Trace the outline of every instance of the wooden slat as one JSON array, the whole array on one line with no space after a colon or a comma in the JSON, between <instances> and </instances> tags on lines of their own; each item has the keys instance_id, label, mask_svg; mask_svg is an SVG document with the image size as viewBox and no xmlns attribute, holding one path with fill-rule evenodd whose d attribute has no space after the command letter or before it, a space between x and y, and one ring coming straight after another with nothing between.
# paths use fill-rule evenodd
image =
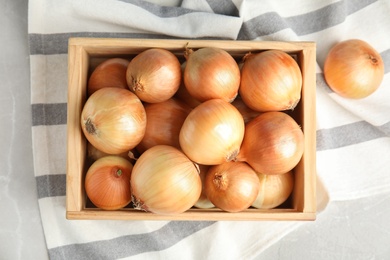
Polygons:
<instances>
[{"instance_id":1,"label":"wooden slat","mask_svg":"<svg viewBox=\"0 0 390 260\"><path fill-rule=\"evenodd\" d=\"M86 89L87 75L89 63L89 58L83 47L75 45L70 45L68 55L68 68L69 72L68 79L68 93L67 116L67 168L66 203L67 210L74 211L72 210L81 211L85 205L85 194L83 190L84 184L84 172L86 156L86 141L80 126L80 122L81 112L86 99Z\"/></svg>"},{"instance_id":2,"label":"wooden slat","mask_svg":"<svg viewBox=\"0 0 390 260\"><path fill-rule=\"evenodd\" d=\"M101 220L113 220L111 219L120 220L185 220L208 221L217 221L221 220L228 221L260 221L271 220L280 221L293 220L306 221L315 219L315 213L307 213L290 210L280 211L282 210L274 211L266 211L254 210L249 212L245 211L237 213L232 213L220 211L192 210L180 214L172 215L158 215L156 214L138 211L137 212L124 210L114 211L104 211L96 209L97 210L71 211L67 211L67 219L82 219L86 220L90 219Z\"/></svg>"}]
</instances>

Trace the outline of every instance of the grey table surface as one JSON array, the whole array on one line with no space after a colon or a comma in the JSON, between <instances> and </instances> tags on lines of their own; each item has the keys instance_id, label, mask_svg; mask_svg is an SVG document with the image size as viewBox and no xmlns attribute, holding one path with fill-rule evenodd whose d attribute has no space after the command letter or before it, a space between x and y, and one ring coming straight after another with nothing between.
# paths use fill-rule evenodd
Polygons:
<instances>
[{"instance_id":1,"label":"grey table surface","mask_svg":"<svg viewBox=\"0 0 390 260\"><path fill-rule=\"evenodd\" d=\"M30 83L28 45L27 16L28 0L0 0L0 86L1 90L0 105L1 109L0 138L0 167L1 171L0 180L0 259L49 259L38 206L36 184L34 175L32 147L31 124ZM377 196L358 200L343 202L333 202L322 212L318 216L316 221L305 223L263 252L259 253L255 259L390 259L390 194Z\"/></svg>"}]
</instances>

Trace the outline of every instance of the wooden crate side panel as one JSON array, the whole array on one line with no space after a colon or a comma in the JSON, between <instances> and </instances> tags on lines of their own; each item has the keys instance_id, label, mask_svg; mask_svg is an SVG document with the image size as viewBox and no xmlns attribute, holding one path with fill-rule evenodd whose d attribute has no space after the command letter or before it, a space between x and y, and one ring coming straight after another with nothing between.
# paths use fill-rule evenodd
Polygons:
<instances>
[{"instance_id":1,"label":"wooden crate side panel","mask_svg":"<svg viewBox=\"0 0 390 260\"><path fill-rule=\"evenodd\" d=\"M305 147L302 159L295 169L296 173L296 187L294 190L294 208L301 212L316 212L316 128L316 84L315 71L316 67L315 50L315 43L302 51L299 57L301 65L303 79L302 98L301 102L303 108L300 112L300 116L303 120L301 126L305 136Z\"/></svg>"},{"instance_id":2,"label":"wooden crate side panel","mask_svg":"<svg viewBox=\"0 0 390 260\"><path fill-rule=\"evenodd\" d=\"M202 210L199 209L195 210L190 210L180 214L172 215L158 215L156 214L138 211L138 212L122 210L116 211L88 210L72 212L67 211L67 219L83 219L87 220L91 219L102 220L154 220L158 221L165 220L178 220L201 221L260 221L271 220L275 221L298 220L304 220L306 221L315 219L315 213L306 213L289 210L281 210L265 211L259 212L259 210L249 210L237 213L223 212L219 210Z\"/></svg>"},{"instance_id":3,"label":"wooden crate side panel","mask_svg":"<svg viewBox=\"0 0 390 260\"><path fill-rule=\"evenodd\" d=\"M81 112L86 99L86 84L89 59L88 55L81 46L70 45L68 55L68 64L69 68L68 83L67 125L67 174L66 179L67 183L66 188L66 208L70 211L79 211L83 209L85 204L85 196L83 190L84 185L83 174L85 166L86 152L86 142L80 126L80 122Z\"/></svg>"}]
</instances>

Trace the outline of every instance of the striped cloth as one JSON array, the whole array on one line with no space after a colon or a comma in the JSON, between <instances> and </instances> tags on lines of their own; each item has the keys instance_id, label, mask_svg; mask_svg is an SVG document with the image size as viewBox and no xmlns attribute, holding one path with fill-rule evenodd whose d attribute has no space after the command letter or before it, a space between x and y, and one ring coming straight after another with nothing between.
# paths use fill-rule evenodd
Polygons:
<instances>
[{"instance_id":1,"label":"striped cloth","mask_svg":"<svg viewBox=\"0 0 390 260\"><path fill-rule=\"evenodd\" d=\"M204 38L242 40L313 41L317 44L317 158L318 177L317 190L319 214L333 201L357 199L390 191L390 1L358 0L309 0L299 1L281 0L277 1L233 0L220 1L204 0L193 1L187 0L144 1L140 0L30 0L28 22L31 74L32 133L33 137L34 173L36 178L40 211L50 259L116 259L120 258L143 259L251 259L304 222L270 222L150 221L67 221L65 217L67 65L67 41L69 37L161 38ZM335 42L351 38L358 38L366 41L379 51L385 62L385 76L381 86L373 95L361 100L348 100L337 95L328 88L323 78L322 69L327 52Z\"/></svg>"}]
</instances>

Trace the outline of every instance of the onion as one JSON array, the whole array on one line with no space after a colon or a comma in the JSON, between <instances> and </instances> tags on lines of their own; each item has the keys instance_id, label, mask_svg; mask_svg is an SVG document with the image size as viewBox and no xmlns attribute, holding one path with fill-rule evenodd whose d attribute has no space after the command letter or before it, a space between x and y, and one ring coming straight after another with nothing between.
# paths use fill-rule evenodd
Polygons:
<instances>
[{"instance_id":1,"label":"onion","mask_svg":"<svg viewBox=\"0 0 390 260\"><path fill-rule=\"evenodd\" d=\"M252 204L253 207L261 209L269 209L274 208L280 205L285 202L290 195L293 189L294 185L294 179L293 175L291 171L283 174L273 175L269 175L258 173L257 174L259 178L260 183L260 187L259 192L256 199Z\"/></svg>"},{"instance_id":2,"label":"onion","mask_svg":"<svg viewBox=\"0 0 390 260\"><path fill-rule=\"evenodd\" d=\"M120 58L112 58L103 62L96 67L93 71L89 79L87 88L89 95L93 94L96 90L107 87L116 87L120 88L127 89L128 87L126 79L126 72L129 62L128 60Z\"/></svg>"},{"instance_id":3,"label":"onion","mask_svg":"<svg viewBox=\"0 0 390 260\"><path fill-rule=\"evenodd\" d=\"M243 118L245 123L247 123L253 119L254 118L261 114L261 112L256 111L248 107L243 101L241 97L237 97L231 104L235 107L237 108L237 109L241 114Z\"/></svg>"},{"instance_id":4,"label":"onion","mask_svg":"<svg viewBox=\"0 0 390 260\"><path fill-rule=\"evenodd\" d=\"M222 49L206 47L195 51L190 49L186 51L187 64L186 64L183 77L185 86L190 94L192 96L201 102L212 99L222 99L228 102L232 102L237 95L240 82L240 71L237 63L229 53Z\"/></svg>"},{"instance_id":5,"label":"onion","mask_svg":"<svg viewBox=\"0 0 390 260\"><path fill-rule=\"evenodd\" d=\"M202 185L202 191L200 196L198 200L194 205L194 207L204 209L213 208L215 207L207 197L206 193L205 192L205 178L210 166L202 165L198 165L199 169L199 174L201 179Z\"/></svg>"},{"instance_id":6,"label":"onion","mask_svg":"<svg viewBox=\"0 0 390 260\"><path fill-rule=\"evenodd\" d=\"M201 182L197 168L194 163L189 160L183 153L174 147L163 145L157 145L144 152L135 163L131 178L131 186L133 198L133 202L136 209L140 209L159 214L169 215L181 213L192 207L196 202L200 195L202 187Z\"/></svg>"},{"instance_id":7,"label":"onion","mask_svg":"<svg viewBox=\"0 0 390 260\"><path fill-rule=\"evenodd\" d=\"M296 166L302 157L304 149L304 136L302 130L292 117L282 112L267 112L260 115L248 123L245 128L245 135L242 143L241 150L237 158L238 161L246 161L256 172L260 172L266 174L280 174L288 172Z\"/></svg>"},{"instance_id":8,"label":"onion","mask_svg":"<svg viewBox=\"0 0 390 260\"><path fill-rule=\"evenodd\" d=\"M185 154L192 160L199 164L210 165L214 165L234 160L239 152L241 143L243 139L245 127L243 118L237 109L229 103L220 99L212 99L201 104L192 110L184 122L180 132L179 139L180 145Z\"/></svg>"},{"instance_id":9,"label":"onion","mask_svg":"<svg viewBox=\"0 0 390 260\"><path fill-rule=\"evenodd\" d=\"M130 178L133 166L130 162L123 158L118 156L107 156L99 159L91 165L87 172L85 182L85 189L88 197L95 206L107 210L114 210L122 208L129 204L131 200Z\"/></svg>"},{"instance_id":10,"label":"onion","mask_svg":"<svg viewBox=\"0 0 390 260\"><path fill-rule=\"evenodd\" d=\"M185 104L191 108L194 108L200 104L202 103L190 95L188 91L184 85L181 85L176 93L174 97L183 102L185 102Z\"/></svg>"},{"instance_id":11,"label":"onion","mask_svg":"<svg viewBox=\"0 0 390 260\"><path fill-rule=\"evenodd\" d=\"M190 94L184 84L183 79L182 80L181 84L175 95L175 96L177 99L182 101L186 103L190 108L194 108L200 104L201 102L196 99L192 96ZM186 64L186 62L183 62L181 66L182 72L183 74Z\"/></svg>"},{"instance_id":12,"label":"onion","mask_svg":"<svg viewBox=\"0 0 390 260\"><path fill-rule=\"evenodd\" d=\"M174 97L181 101L186 103L190 108L194 108L200 104L201 102L196 99L192 96L190 94L184 84L184 80L182 76L182 80L179 88L175 94L175 96ZM186 65L186 61L184 61L181 65L182 75L184 72L184 70Z\"/></svg>"},{"instance_id":13,"label":"onion","mask_svg":"<svg viewBox=\"0 0 390 260\"><path fill-rule=\"evenodd\" d=\"M147 123L144 137L136 149L141 153L154 146L161 144L173 146L180 149L179 138L180 130L184 121L190 112L191 109L181 102L173 98L159 103L145 104L145 108L147 119Z\"/></svg>"},{"instance_id":14,"label":"onion","mask_svg":"<svg viewBox=\"0 0 390 260\"><path fill-rule=\"evenodd\" d=\"M87 146L87 156L91 161L95 161L103 157L105 157L113 154L108 154L101 151L96 148L90 143L88 141ZM119 154L115 154L125 159L129 160L132 159L128 156L128 152L127 151Z\"/></svg>"},{"instance_id":15,"label":"onion","mask_svg":"<svg viewBox=\"0 0 390 260\"><path fill-rule=\"evenodd\" d=\"M241 71L241 83L239 92L244 102L252 109L258 111L278 111L294 109L300 100L302 84L302 77L300 69L296 61L289 55L283 51L275 50L270 50L255 54L249 54L245 57L244 64Z\"/></svg>"},{"instance_id":16,"label":"onion","mask_svg":"<svg viewBox=\"0 0 390 260\"><path fill-rule=\"evenodd\" d=\"M364 41L356 39L352 39L338 43L331 49L326 58L324 66L324 76L327 83L332 90L341 96L348 98L358 99L366 97L373 93L380 85L384 76L384 63L379 53L374 48Z\"/></svg>"},{"instance_id":17,"label":"onion","mask_svg":"<svg viewBox=\"0 0 390 260\"><path fill-rule=\"evenodd\" d=\"M91 95L88 99L83 108L81 115L81 126L85 136L90 143L99 150L108 154L118 154L129 151L137 145L142 139L144 135L146 126L146 114L143 105L136 95L127 90L119 88L102 88Z\"/></svg>"},{"instance_id":18,"label":"onion","mask_svg":"<svg viewBox=\"0 0 390 260\"><path fill-rule=\"evenodd\" d=\"M232 212L238 212L248 208L255 200L259 191L259 180L255 172L248 164L241 162L227 162L222 164L211 167L206 174L205 183L205 192L209 200L217 207L225 211Z\"/></svg>"},{"instance_id":19,"label":"onion","mask_svg":"<svg viewBox=\"0 0 390 260\"><path fill-rule=\"evenodd\" d=\"M174 54L167 50L161 49L149 49L140 53L134 58L131 60L126 73L127 83L131 91L132 91L143 101L150 103L158 103L167 100L173 96L179 88L181 81L181 71L179 59Z\"/></svg>"}]
</instances>

